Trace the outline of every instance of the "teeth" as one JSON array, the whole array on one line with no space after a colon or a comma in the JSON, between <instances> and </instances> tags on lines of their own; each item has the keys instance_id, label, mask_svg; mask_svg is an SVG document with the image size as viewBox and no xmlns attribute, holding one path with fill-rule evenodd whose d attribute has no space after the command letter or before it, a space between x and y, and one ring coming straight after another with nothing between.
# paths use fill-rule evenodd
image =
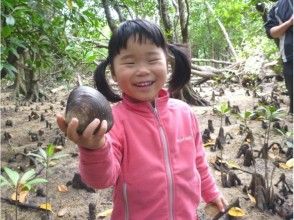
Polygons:
<instances>
[{"instance_id":1,"label":"teeth","mask_svg":"<svg viewBox=\"0 0 294 220\"><path fill-rule=\"evenodd\" d=\"M152 83L150 80L149 82L145 82L137 83L136 85L140 87L150 86Z\"/></svg>"}]
</instances>

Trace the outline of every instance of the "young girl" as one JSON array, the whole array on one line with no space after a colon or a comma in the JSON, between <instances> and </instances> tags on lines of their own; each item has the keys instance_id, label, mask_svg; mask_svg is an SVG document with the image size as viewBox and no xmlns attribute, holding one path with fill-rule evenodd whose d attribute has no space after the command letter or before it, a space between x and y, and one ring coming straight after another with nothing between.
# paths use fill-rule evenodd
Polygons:
<instances>
[{"instance_id":1,"label":"young girl","mask_svg":"<svg viewBox=\"0 0 294 220\"><path fill-rule=\"evenodd\" d=\"M99 65L94 76L97 88L110 102L119 102L112 107L114 124L110 132L105 134L107 127L107 122L103 119L99 132L92 134L100 122L97 118L85 129L82 135L77 134L78 119L74 118L67 126L61 114L56 117L60 129L66 132L68 138L79 146L80 154L80 173L84 182L95 188L103 188L114 186L114 204L112 216L113 220L129 219L140 220L190 220L195 219L195 211L202 197L207 202L214 202L222 212L226 202L220 194L210 173L205 157L199 126L194 114L186 103L169 97L169 92L178 91L189 81L191 72L189 60L184 54L171 45L167 45L165 40L159 28L155 25L146 21L138 19L124 22L112 36L109 42L109 53L107 59ZM168 49L173 53L175 61L174 70L169 81L169 91L162 89L167 79L168 68L167 59ZM105 75L105 69L109 65L113 78L117 83L122 93L122 97L114 93L108 84Z\"/></svg>"}]
</instances>

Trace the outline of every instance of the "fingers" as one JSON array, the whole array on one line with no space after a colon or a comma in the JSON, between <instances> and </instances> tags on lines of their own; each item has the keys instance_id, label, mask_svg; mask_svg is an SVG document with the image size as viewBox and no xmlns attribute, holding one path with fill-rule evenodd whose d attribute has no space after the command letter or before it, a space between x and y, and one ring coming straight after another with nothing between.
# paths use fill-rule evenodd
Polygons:
<instances>
[{"instance_id":1,"label":"fingers","mask_svg":"<svg viewBox=\"0 0 294 220\"><path fill-rule=\"evenodd\" d=\"M62 132L63 131L65 133L66 133L67 127L67 125L64 118L61 114L57 114L56 117L56 119L58 126Z\"/></svg>"},{"instance_id":2,"label":"fingers","mask_svg":"<svg viewBox=\"0 0 294 220\"><path fill-rule=\"evenodd\" d=\"M222 196L222 203L223 203L226 208L229 204L226 199L225 200Z\"/></svg>"},{"instance_id":3,"label":"fingers","mask_svg":"<svg viewBox=\"0 0 294 220\"><path fill-rule=\"evenodd\" d=\"M225 210L226 205L227 207L227 202L226 201L223 197L218 197L214 202L215 204L221 212L224 212Z\"/></svg>"},{"instance_id":4,"label":"fingers","mask_svg":"<svg viewBox=\"0 0 294 220\"><path fill-rule=\"evenodd\" d=\"M77 118L71 118L73 119L69 122L66 133L68 138L73 141L73 142L78 143L78 142L80 138L79 136L80 136L77 132L77 127L78 129L79 122Z\"/></svg>"},{"instance_id":5,"label":"fingers","mask_svg":"<svg viewBox=\"0 0 294 220\"><path fill-rule=\"evenodd\" d=\"M96 119L93 120L86 128L83 132L83 137L90 137L95 131L99 126L100 124L100 120L96 118Z\"/></svg>"},{"instance_id":6,"label":"fingers","mask_svg":"<svg viewBox=\"0 0 294 220\"><path fill-rule=\"evenodd\" d=\"M58 116L57 119L59 125L64 131L69 139L78 145L80 145L89 148L96 148L103 145L105 141L104 133L105 134L107 130L107 120L103 120L100 124L100 120L96 118L88 125L81 135L77 133L77 129L79 124L79 122L77 118L72 118L72 119L68 124L68 125L64 127L64 123L66 124L64 121L63 117Z\"/></svg>"},{"instance_id":7,"label":"fingers","mask_svg":"<svg viewBox=\"0 0 294 220\"><path fill-rule=\"evenodd\" d=\"M98 136L102 136L106 133L107 129L107 122L108 121L104 120L100 123L100 120L96 118L90 123L84 131L83 133L83 137L90 137L92 135ZM98 129L100 130L97 130Z\"/></svg>"},{"instance_id":8,"label":"fingers","mask_svg":"<svg viewBox=\"0 0 294 220\"><path fill-rule=\"evenodd\" d=\"M223 212L225 211L225 207L223 203L217 203L217 206L220 211Z\"/></svg>"},{"instance_id":9,"label":"fingers","mask_svg":"<svg viewBox=\"0 0 294 220\"><path fill-rule=\"evenodd\" d=\"M101 126L98 132L98 136L104 135L106 133L108 125L106 120L104 120L101 122Z\"/></svg>"}]
</instances>

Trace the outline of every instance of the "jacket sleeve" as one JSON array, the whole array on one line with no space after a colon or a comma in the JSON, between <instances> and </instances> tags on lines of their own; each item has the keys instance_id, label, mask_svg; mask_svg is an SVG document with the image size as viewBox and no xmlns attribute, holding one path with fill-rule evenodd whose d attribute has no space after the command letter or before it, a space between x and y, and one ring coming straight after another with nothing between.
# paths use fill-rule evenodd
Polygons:
<instances>
[{"instance_id":1,"label":"jacket sleeve","mask_svg":"<svg viewBox=\"0 0 294 220\"><path fill-rule=\"evenodd\" d=\"M212 201L217 198L220 194L220 193L216 185L215 181L210 172L210 169L208 165L202 141L202 138L197 118L193 114L194 122L195 139L196 151L196 166L201 178L201 195L205 202L208 203Z\"/></svg>"},{"instance_id":2,"label":"jacket sleeve","mask_svg":"<svg viewBox=\"0 0 294 220\"><path fill-rule=\"evenodd\" d=\"M110 132L106 136L106 141L105 146L96 150L92 150L81 147L79 147L80 157L79 162L79 166L80 174L82 179L87 185L97 189L106 188L114 185L115 184L120 172L120 166L122 157L121 146L120 141L116 138L112 131L114 129L115 131L115 125Z\"/></svg>"},{"instance_id":3,"label":"jacket sleeve","mask_svg":"<svg viewBox=\"0 0 294 220\"><path fill-rule=\"evenodd\" d=\"M274 27L279 25L279 23L275 15L276 6L273 6L270 10L267 17L267 21L264 25L266 32L267 36L272 39L274 38L270 35L270 29Z\"/></svg>"}]
</instances>

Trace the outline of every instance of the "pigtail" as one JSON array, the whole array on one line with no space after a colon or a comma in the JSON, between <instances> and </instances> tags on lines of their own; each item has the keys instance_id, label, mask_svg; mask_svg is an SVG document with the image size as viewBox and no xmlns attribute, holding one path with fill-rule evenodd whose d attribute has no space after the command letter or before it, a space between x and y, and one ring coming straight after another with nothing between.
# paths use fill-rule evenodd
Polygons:
<instances>
[{"instance_id":1,"label":"pigtail","mask_svg":"<svg viewBox=\"0 0 294 220\"><path fill-rule=\"evenodd\" d=\"M121 97L115 93L113 91L109 85L107 80L106 77L106 69L110 61L108 57L107 59L101 62L97 67L94 74L94 79L96 86L97 90L103 94L108 101L113 102L117 102L121 100Z\"/></svg>"},{"instance_id":2,"label":"pigtail","mask_svg":"<svg viewBox=\"0 0 294 220\"><path fill-rule=\"evenodd\" d=\"M172 53L174 57L174 64L172 67L172 74L168 83L168 87L170 92L172 93L177 91L181 89L189 82L191 75L191 65L189 57L177 47L174 45L170 44L169 43L168 48Z\"/></svg>"}]
</instances>

